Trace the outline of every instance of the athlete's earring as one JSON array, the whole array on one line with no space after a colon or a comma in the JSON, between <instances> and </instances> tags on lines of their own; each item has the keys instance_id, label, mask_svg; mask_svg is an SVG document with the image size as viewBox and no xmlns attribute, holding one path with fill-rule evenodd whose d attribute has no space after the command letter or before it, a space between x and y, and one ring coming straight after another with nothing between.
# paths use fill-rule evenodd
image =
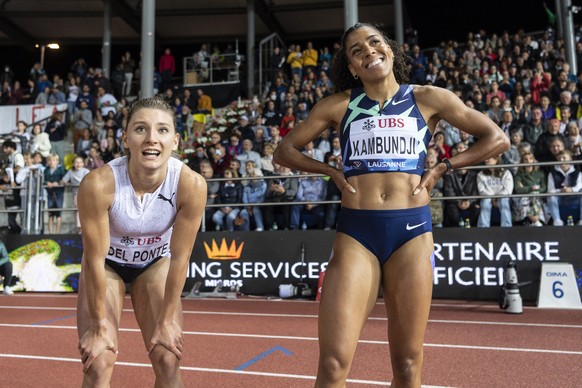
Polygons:
<instances>
[{"instance_id":1,"label":"athlete's earring","mask_svg":"<svg viewBox=\"0 0 582 388\"><path fill-rule=\"evenodd\" d=\"M357 79L359 78L357 74L353 74L354 79L358 80Z\"/></svg>"}]
</instances>

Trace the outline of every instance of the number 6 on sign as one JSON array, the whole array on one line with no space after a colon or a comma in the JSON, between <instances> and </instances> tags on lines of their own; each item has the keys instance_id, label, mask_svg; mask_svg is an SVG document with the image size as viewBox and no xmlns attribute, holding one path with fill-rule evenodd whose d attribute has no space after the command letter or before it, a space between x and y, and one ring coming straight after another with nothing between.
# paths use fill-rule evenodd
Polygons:
<instances>
[{"instance_id":1,"label":"number 6 on sign","mask_svg":"<svg viewBox=\"0 0 582 388\"><path fill-rule=\"evenodd\" d=\"M555 281L552 286L553 292L554 297L559 299L563 297L564 295L564 293L562 288L560 288L563 284L563 283L559 281Z\"/></svg>"},{"instance_id":2,"label":"number 6 on sign","mask_svg":"<svg viewBox=\"0 0 582 388\"><path fill-rule=\"evenodd\" d=\"M541 308L561 308L582 309L582 305L579 292L576 281L572 264L568 263L542 263L541 278L537 306Z\"/></svg>"}]
</instances>

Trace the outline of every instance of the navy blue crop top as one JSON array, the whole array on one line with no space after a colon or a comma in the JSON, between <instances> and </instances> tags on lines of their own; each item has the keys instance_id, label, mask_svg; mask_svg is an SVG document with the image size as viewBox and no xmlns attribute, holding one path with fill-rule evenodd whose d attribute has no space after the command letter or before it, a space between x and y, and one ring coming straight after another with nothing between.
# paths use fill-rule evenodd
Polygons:
<instances>
[{"instance_id":1,"label":"navy blue crop top","mask_svg":"<svg viewBox=\"0 0 582 388\"><path fill-rule=\"evenodd\" d=\"M430 131L416 104L412 85L402 85L392 99L387 100L381 110L379 102L370 99L361 87L352 89L347 111L341 123L341 134L340 139L344 165L344 173L346 177L370 173L383 172L401 172L419 175L423 174L427 148L432 136Z\"/></svg>"}]
</instances>

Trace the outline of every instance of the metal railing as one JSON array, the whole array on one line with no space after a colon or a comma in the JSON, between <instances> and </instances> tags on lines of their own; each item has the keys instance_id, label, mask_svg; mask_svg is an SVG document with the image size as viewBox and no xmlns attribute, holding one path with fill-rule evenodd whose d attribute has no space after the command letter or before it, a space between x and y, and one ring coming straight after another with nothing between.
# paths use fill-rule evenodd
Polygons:
<instances>
[{"instance_id":1,"label":"metal railing","mask_svg":"<svg viewBox=\"0 0 582 388\"><path fill-rule=\"evenodd\" d=\"M46 213L55 211L74 212L78 211L77 206L57 208L46 208L43 191L46 187L43 174L38 173L37 169L28 176L25 184L8 188L4 191L16 189L25 190L25 195L20 197L24 199L21 209L8 209L0 210L0 214L14 213L21 214L23 219L23 234L39 234L43 232ZM567 196L581 196L582 192L562 193L546 193L495 195L477 195L432 197L431 201L449 201L466 199L477 200L488 198L542 198L554 196L558 197ZM342 200L323 200L321 201L292 201L249 203L237 203L227 204L230 207L253 207L301 205L314 203L323 205L332 204L340 204ZM300 179L312 177L327 177L320 174L296 174L292 175L279 175L252 177L222 178L212 178L207 182L223 182L228 180L237 181L263 180L267 181L279 179ZM564 164L564 162L556 162L522 163L513 164L485 165L468 166L462 169L516 168L530 166L552 166ZM225 206L225 204L214 203L207 204L206 208L219 208ZM577 165L582 163L582 161L569 161L568 164ZM70 185L60 186L70 190L76 187ZM10 193L2 191L0 196L6 196ZM201 230L206 231L203 216L203 222ZM33 186L33 190L26 189Z\"/></svg>"},{"instance_id":2,"label":"metal railing","mask_svg":"<svg viewBox=\"0 0 582 388\"><path fill-rule=\"evenodd\" d=\"M45 213L58 211L65 212L77 212L77 207L47 208L45 190L47 187L44 183L44 176L38 169L33 169L21 185L5 187L0 194L0 198L9 195L13 195L13 190L19 190L22 202L20 209L4 209L0 210L0 214L21 214L22 234L42 234L44 230L45 218ZM68 191L75 186L68 185L51 187L61 187ZM32 190L27 189L32 187Z\"/></svg>"},{"instance_id":3,"label":"metal railing","mask_svg":"<svg viewBox=\"0 0 582 388\"><path fill-rule=\"evenodd\" d=\"M218 83L225 84L234 84L240 82L240 74L239 69L241 62L241 56L233 52L233 54L221 54L216 56L212 55L202 60L196 55L183 58L183 70L184 68L183 82L185 87L192 86L198 86L209 85Z\"/></svg>"},{"instance_id":4,"label":"metal railing","mask_svg":"<svg viewBox=\"0 0 582 388\"><path fill-rule=\"evenodd\" d=\"M284 56L286 52L286 45L282 38L276 33L272 33L260 41L258 50L259 56L258 70L259 82L259 86L258 90L260 95L266 95L271 82L269 75L278 64L272 63L272 57L275 46L279 46Z\"/></svg>"}]
</instances>

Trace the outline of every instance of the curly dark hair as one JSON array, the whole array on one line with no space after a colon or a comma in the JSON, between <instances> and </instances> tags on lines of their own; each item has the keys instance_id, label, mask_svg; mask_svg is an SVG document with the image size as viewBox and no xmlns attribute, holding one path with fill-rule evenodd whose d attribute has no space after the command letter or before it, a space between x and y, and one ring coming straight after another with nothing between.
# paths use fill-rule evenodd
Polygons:
<instances>
[{"instance_id":1,"label":"curly dark hair","mask_svg":"<svg viewBox=\"0 0 582 388\"><path fill-rule=\"evenodd\" d=\"M356 87L362 87L363 85L360 79L355 79L348 68L349 61L346 55L346 50L345 43L351 32L364 27L372 28L378 31L392 50L394 54L393 72L398 83L401 84L408 82L409 76L408 65L411 61L410 57L406 55L398 43L390 39L387 34L380 25L369 23L356 23L355 25L346 29L342 36L339 49L335 54L332 60L332 64L330 73L330 77L334 85L335 92L339 92Z\"/></svg>"}]
</instances>

